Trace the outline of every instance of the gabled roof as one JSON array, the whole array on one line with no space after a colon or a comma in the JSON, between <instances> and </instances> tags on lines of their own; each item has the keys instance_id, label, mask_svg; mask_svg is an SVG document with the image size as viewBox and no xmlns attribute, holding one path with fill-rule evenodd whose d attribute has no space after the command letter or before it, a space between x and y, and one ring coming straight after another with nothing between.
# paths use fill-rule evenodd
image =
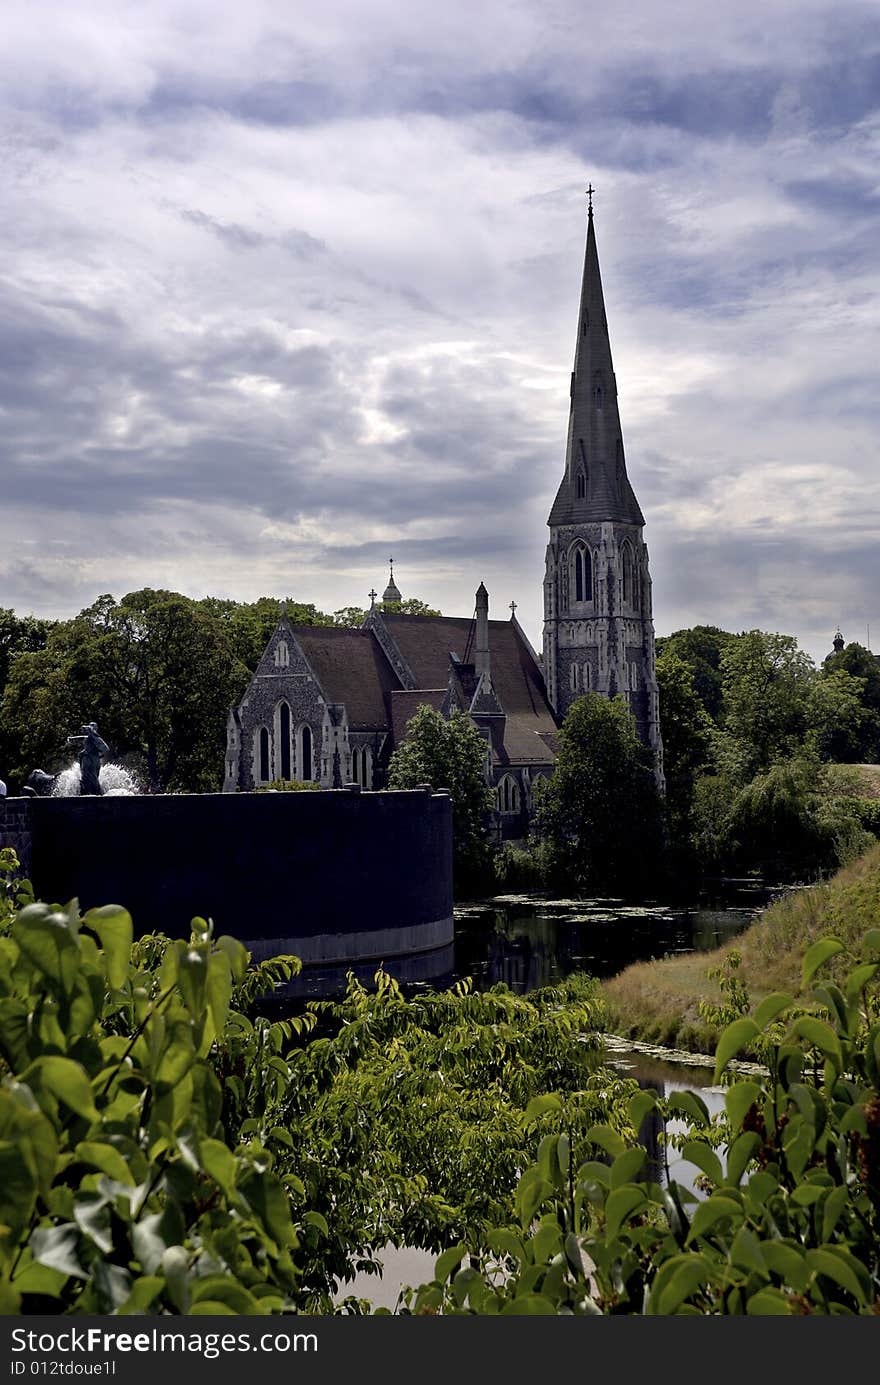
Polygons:
<instances>
[{"instance_id":1,"label":"gabled roof","mask_svg":"<svg viewBox=\"0 0 880 1385\"><path fill-rule=\"evenodd\" d=\"M506 716L503 750L497 755L500 762L553 764L554 753L548 741L553 742L556 732L556 723L547 699L543 678L530 650L512 621L488 621L492 684ZM466 618L414 616L387 614L382 617L386 628L414 673L417 684L428 689L445 688L449 681L451 653L463 662L473 621Z\"/></svg>"},{"instance_id":2,"label":"gabled roof","mask_svg":"<svg viewBox=\"0 0 880 1385\"><path fill-rule=\"evenodd\" d=\"M292 631L329 701L346 704L350 728L356 729L385 729L389 723L390 693L399 683L372 634L367 630L320 626L295 626Z\"/></svg>"},{"instance_id":3,"label":"gabled roof","mask_svg":"<svg viewBox=\"0 0 880 1385\"><path fill-rule=\"evenodd\" d=\"M391 729L393 748L398 747L405 738L407 724L422 705L427 705L440 712L446 695L446 689L426 689L418 690L402 689L393 691L391 695Z\"/></svg>"}]
</instances>

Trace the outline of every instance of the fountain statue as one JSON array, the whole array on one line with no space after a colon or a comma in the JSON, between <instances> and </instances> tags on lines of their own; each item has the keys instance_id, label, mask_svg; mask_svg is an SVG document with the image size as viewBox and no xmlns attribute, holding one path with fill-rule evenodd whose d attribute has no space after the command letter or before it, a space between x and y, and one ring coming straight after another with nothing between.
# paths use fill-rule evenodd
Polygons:
<instances>
[{"instance_id":1,"label":"fountain statue","mask_svg":"<svg viewBox=\"0 0 880 1385\"><path fill-rule=\"evenodd\" d=\"M24 795L35 797L67 797L92 795L109 796L125 796L138 794L140 790L136 780L123 766L111 762L102 764L103 758L109 754L109 747L100 736L95 721L82 725L80 734L67 736L67 744L80 747L76 762L54 776L40 769L33 770L23 788Z\"/></svg>"},{"instance_id":2,"label":"fountain statue","mask_svg":"<svg viewBox=\"0 0 880 1385\"><path fill-rule=\"evenodd\" d=\"M81 734L67 737L67 743L81 746L78 758L81 773L79 795L101 795L103 791L99 779L102 757L109 755L109 747L98 734L96 722L91 722L81 726Z\"/></svg>"}]
</instances>

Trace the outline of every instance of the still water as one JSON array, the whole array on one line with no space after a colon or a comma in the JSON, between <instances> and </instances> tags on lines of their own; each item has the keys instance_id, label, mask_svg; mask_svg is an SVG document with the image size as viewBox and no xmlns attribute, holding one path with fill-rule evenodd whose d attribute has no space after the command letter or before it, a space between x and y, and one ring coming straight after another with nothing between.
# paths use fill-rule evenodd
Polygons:
<instances>
[{"instance_id":1,"label":"still water","mask_svg":"<svg viewBox=\"0 0 880 1385\"><path fill-rule=\"evenodd\" d=\"M713 949L731 941L746 927L769 894L752 889L731 891L726 901L704 900L690 906L675 907L651 902L632 906L619 899L553 899L538 895L507 895L455 907L455 942L449 947L405 957L389 957L347 967L307 968L286 991L287 997L318 998L342 992L349 968L365 985L370 985L379 962L411 993L424 988L442 989L467 976L480 991L502 981L519 994L555 983L574 972L585 972L600 978L610 977L634 961Z\"/></svg>"}]
</instances>

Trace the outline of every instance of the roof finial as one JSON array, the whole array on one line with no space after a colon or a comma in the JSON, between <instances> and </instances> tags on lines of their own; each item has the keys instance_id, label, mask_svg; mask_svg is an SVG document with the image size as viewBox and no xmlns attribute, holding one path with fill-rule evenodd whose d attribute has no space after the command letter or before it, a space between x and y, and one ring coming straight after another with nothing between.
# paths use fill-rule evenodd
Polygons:
<instances>
[{"instance_id":1,"label":"roof finial","mask_svg":"<svg viewBox=\"0 0 880 1385\"><path fill-rule=\"evenodd\" d=\"M394 581L393 566L393 557L389 557L390 573L389 582L383 594L383 602L400 602L402 599L401 594Z\"/></svg>"},{"instance_id":2,"label":"roof finial","mask_svg":"<svg viewBox=\"0 0 880 1385\"><path fill-rule=\"evenodd\" d=\"M595 190L590 182L586 191L586 195L588 196L588 213L590 218L592 218L593 212L592 198Z\"/></svg>"},{"instance_id":3,"label":"roof finial","mask_svg":"<svg viewBox=\"0 0 880 1385\"><path fill-rule=\"evenodd\" d=\"M513 599L509 606L512 614L512 618L516 617L515 616L515 612L517 608L517 603Z\"/></svg>"},{"instance_id":4,"label":"roof finial","mask_svg":"<svg viewBox=\"0 0 880 1385\"><path fill-rule=\"evenodd\" d=\"M372 589L368 594L370 598L371 604L371 609L375 608L375 602L377 595L376 589Z\"/></svg>"}]
</instances>

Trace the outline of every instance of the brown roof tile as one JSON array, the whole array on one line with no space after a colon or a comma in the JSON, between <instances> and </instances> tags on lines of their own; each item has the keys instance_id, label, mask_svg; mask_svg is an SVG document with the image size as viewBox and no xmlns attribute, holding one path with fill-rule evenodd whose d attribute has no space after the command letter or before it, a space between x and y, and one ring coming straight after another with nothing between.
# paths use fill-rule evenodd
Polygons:
<instances>
[{"instance_id":1,"label":"brown roof tile","mask_svg":"<svg viewBox=\"0 0 880 1385\"><path fill-rule=\"evenodd\" d=\"M328 700L346 704L350 727L366 729L386 728L388 724L390 693L399 683L371 632L356 629L298 625L292 629Z\"/></svg>"}]
</instances>

